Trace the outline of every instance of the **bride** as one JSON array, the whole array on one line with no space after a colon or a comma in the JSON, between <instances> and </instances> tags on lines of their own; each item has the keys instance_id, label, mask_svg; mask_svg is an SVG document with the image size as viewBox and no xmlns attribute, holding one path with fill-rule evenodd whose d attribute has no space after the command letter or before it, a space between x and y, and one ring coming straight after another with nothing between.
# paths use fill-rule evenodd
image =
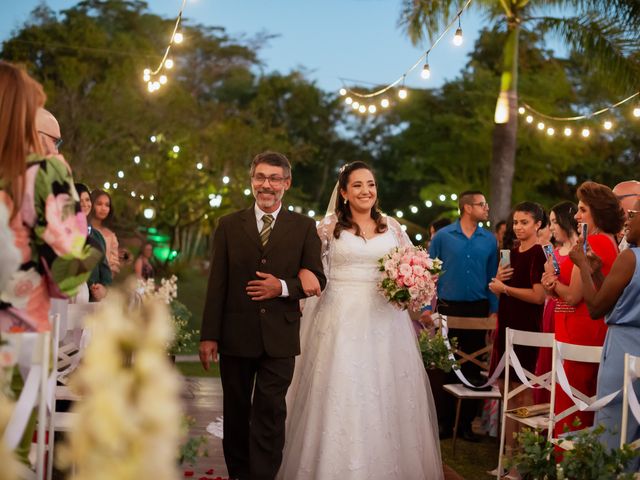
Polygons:
<instances>
[{"instance_id":1,"label":"bride","mask_svg":"<svg viewBox=\"0 0 640 480\"><path fill-rule=\"evenodd\" d=\"M369 166L361 161L344 166L339 175L334 211L318 227L323 246L323 262L329 284L320 299L307 299L301 326L301 354L298 358L293 380L287 396L288 413L284 456L278 478L282 480L327 479L336 478L352 480L387 479L443 479L435 409L429 385L408 313L391 306L377 289L379 274L377 261L394 247L410 245L409 239L394 219L382 215L378 209L375 178Z\"/></svg>"}]
</instances>

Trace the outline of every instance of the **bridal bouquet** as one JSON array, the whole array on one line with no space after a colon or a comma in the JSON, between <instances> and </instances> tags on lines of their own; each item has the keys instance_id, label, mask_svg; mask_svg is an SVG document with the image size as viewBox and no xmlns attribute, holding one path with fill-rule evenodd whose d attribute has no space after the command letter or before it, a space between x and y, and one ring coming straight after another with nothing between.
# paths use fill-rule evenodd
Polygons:
<instances>
[{"instance_id":1,"label":"bridal bouquet","mask_svg":"<svg viewBox=\"0 0 640 480\"><path fill-rule=\"evenodd\" d=\"M436 292L436 284L438 276L442 271L442 260L430 258L427 251L420 247L409 246L393 249L390 253L378 260L381 276L378 286L381 291L388 301L400 309L417 311L429 304Z\"/></svg>"}]
</instances>

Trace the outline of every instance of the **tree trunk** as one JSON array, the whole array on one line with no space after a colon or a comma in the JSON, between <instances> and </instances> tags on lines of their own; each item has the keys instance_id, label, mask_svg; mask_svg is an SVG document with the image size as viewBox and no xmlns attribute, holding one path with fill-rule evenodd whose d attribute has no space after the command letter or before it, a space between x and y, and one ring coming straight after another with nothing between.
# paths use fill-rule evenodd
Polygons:
<instances>
[{"instance_id":1,"label":"tree trunk","mask_svg":"<svg viewBox=\"0 0 640 480\"><path fill-rule=\"evenodd\" d=\"M510 20L507 39L504 47L500 95L498 102L507 100L508 104L508 116L505 123L496 123L494 127L492 159L490 171L490 200L491 204L490 219L493 224L508 217L511 208L512 186L515 169L515 160L517 143L518 107L517 79L518 71L518 43L520 27L518 23Z\"/></svg>"}]
</instances>

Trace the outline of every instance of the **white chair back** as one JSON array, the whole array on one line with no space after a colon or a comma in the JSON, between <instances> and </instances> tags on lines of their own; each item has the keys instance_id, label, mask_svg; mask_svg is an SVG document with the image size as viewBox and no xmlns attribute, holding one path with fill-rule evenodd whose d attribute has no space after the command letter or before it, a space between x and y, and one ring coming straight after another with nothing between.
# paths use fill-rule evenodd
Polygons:
<instances>
[{"instance_id":1,"label":"white chair back","mask_svg":"<svg viewBox=\"0 0 640 480\"><path fill-rule=\"evenodd\" d=\"M620 442L620 449L627 441L628 418L629 406L637 423L640 424L640 403L634 391L633 384L640 376L640 357L625 353L624 362L624 376L623 391L622 414ZM638 439L631 444L635 449L640 447Z\"/></svg>"}]
</instances>

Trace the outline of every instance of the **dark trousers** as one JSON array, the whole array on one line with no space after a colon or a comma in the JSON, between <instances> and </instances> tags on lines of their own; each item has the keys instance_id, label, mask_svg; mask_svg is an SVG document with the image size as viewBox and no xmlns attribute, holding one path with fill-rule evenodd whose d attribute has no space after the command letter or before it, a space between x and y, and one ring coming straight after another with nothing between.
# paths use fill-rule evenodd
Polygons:
<instances>
[{"instance_id":1,"label":"dark trousers","mask_svg":"<svg viewBox=\"0 0 640 480\"><path fill-rule=\"evenodd\" d=\"M484 300L469 302L461 302L439 299L437 307L439 314L464 317L486 317L489 313L489 300ZM458 341L458 348L467 353L476 351L485 347L485 331L481 330L449 329L448 338L456 337ZM478 400L464 400L461 405L459 432L471 431L471 424L478 412L482 402ZM454 402L440 402L443 408L437 412L440 428L449 432L452 428L455 417ZM466 362L460 366L462 373L472 384L480 385L487 381L480 374L482 368L470 362ZM461 383L453 371L447 374L445 383Z\"/></svg>"},{"instance_id":2,"label":"dark trousers","mask_svg":"<svg viewBox=\"0 0 640 480\"><path fill-rule=\"evenodd\" d=\"M286 408L285 397L293 375L295 358L274 358L264 355L258 358L247 358L222 355L220 362L220 368L223 391L224 432L223 449L229 477L244 480L270 480L274 479L280 467L285 439L285 430Z\"/></svg>"}]
</instances>

